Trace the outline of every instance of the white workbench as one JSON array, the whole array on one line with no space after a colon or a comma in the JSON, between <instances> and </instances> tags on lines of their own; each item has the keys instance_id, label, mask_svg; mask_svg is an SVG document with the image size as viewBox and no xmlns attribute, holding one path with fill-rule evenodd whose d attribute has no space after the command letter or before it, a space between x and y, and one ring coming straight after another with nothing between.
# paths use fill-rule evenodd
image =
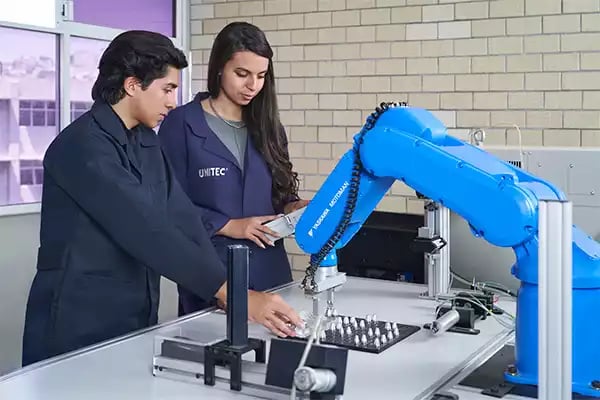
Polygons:
<instances>
[{"instance_id":1,"label":"white workbench","mask_svg":"<svg viewBox=\"0 0 600 400\"><path fill-rule=\"evenodd\" d=\"M246 399L251 397L224 389L154 377L151 370L155 336L171 331L175 327L202 332L203 339L209 341L225 337L226 318L222 313L210 312L191 316L46 362L40 363L0 378L0 399L39 400L120 400L161 400L166 399L189 400L201 398L220 399ZM427 399L441 387L445 386L460 373L474 369L509 340L511 333L491 317L483 321L478 321L476 327L482 331L479 335L448 333L435 337L423 329L378 355L353 351L349 351L344 400L371 398L407 400ZM424 286L349 277L348 281L336 296L336 307L340 314L361 316L374 313L382 320L421 326L433 320L435 302L418 298L418 294L424 290ZM311 303L296 285L290 285L277 291L297 310L311 310ZM262 326L251 324L249 331L252 337L270 338ZM514 314L514 302L502 303L503 307Z\"/></svg>"}]
</instances>

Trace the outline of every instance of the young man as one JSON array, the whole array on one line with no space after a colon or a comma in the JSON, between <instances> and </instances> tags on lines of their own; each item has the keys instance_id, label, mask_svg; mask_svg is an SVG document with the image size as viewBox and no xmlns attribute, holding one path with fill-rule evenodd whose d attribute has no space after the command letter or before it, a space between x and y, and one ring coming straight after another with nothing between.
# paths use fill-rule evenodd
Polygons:
<instances>
[{"instance_id":1,"label":"young man","mask_svg":"<svg viewBox=\"0 0 600 400\"><path fill-rule=\"evenodd\" d=\"M197 211L180 187L152 129L175 107L179 71L188 66L185 57L167 38L155 32L131 31L119 35L107 48L99 63L99 75L92 90L93 108L62 131L49 147L45 156L40 241L37 269L28 300L23 343L23 366L28 364L150 326L157 322L160 275L164 276L204 298L215 298L223 304L226 300L226 271L214 249ZM298 316L278 295L249 291L249 318L264 325L279 335L294 335L286 323L301 324Z\"/></svg>"}]
</instances>

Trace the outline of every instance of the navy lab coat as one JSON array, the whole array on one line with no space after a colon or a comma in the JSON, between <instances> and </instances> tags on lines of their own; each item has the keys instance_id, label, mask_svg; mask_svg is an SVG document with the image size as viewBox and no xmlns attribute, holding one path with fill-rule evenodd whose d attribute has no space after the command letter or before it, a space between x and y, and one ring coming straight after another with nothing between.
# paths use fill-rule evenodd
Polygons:
<instances>
[{"instance_id":1,"label":"navy lab coat","mask_svg":"<svg viewBox=\"0 0 600 400\"><path fill-rule=\"evenodd\" d=\"M156 324L159 299L159 281L161 274L200 296L211 297L226 280L226 272L210 241L201 219L175 178L153 130L138 125L130 135L117 115L108 104L97 101L89 111L60 133L49 147L45 156L40 241L36 274L31 287L27 306L23 344L23 365L112 338Z\"/></svg>"},{"instance_id":2,"label":"navy lab coat","mask_svg":"<svg viewBox=\"0 0 600 400\"><path fill-rule=\"evenodd\" d=\"M202 215L207 230L212 237L212 241L222 261L227 264L227 246L231 244L243 244L249 247L249 289L262 291L292 281L291 269L282 240L275 242L275 246L262 249L249 239L238 240L215 234L230 220L254 216L273 215L283 211L274 209L272 202L272 181L270 169L262 156L253 144L249 134L245 154L243 174L234 156L208 126L200 101L208 97L208 93L200 93L189 103L173 110L162 123L158 135L165 151L184 190L198 209L198 214ZM188 313L212 305L204 299L198 298L184 288L179 288L180 296L181 313Z\"/></svg>"}]
</instances>

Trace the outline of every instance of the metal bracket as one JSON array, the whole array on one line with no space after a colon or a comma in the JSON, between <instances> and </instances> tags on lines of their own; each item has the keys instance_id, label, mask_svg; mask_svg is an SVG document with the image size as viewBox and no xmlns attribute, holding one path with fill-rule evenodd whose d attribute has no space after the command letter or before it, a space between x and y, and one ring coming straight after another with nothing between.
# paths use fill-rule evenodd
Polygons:
<instances>
[{"instance_id":1,"label":"metal bracket","mask_svg":"<svg viewBox=\"0 0 600 400\"><path fill-rule=\"evenodd\" d=\"M482 391L481 393L485 395L497 398L502 398L511 392L515 385L503 382Z\"/></svg>"}]
</instances>

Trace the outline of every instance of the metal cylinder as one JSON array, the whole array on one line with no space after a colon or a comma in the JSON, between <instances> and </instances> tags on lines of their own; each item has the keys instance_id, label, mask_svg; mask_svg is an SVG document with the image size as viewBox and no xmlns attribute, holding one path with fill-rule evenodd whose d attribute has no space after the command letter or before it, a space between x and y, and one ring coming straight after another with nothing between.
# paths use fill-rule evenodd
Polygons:
<instances>
[{"instance_id":1,"label":"metal cylinder","mask_svg":"<svg viewBox=\"0 0 600 400\"><path fill-rule=\"evenodd\" d=\"M337 377L333 371L326 369L318 369L307 367L301 367L296 370L294 374L294 384L299 390L307 392L317 392L321 393L328 392L334 388L337 382Z\"/></svg>"},{"instance_id":2,"label":"metal cylinder","mask_svg":"<svg viewBox=\"0 0 600 400\"><path fill-rule=\"evenodd\" d=\"M460 318L460 314L454 308L446 313L436 320L431 323L431 327L430 329L432 334L435 335L440 334L446 331L452 327L458 322Z\"/></svg>"}]
</instances>

